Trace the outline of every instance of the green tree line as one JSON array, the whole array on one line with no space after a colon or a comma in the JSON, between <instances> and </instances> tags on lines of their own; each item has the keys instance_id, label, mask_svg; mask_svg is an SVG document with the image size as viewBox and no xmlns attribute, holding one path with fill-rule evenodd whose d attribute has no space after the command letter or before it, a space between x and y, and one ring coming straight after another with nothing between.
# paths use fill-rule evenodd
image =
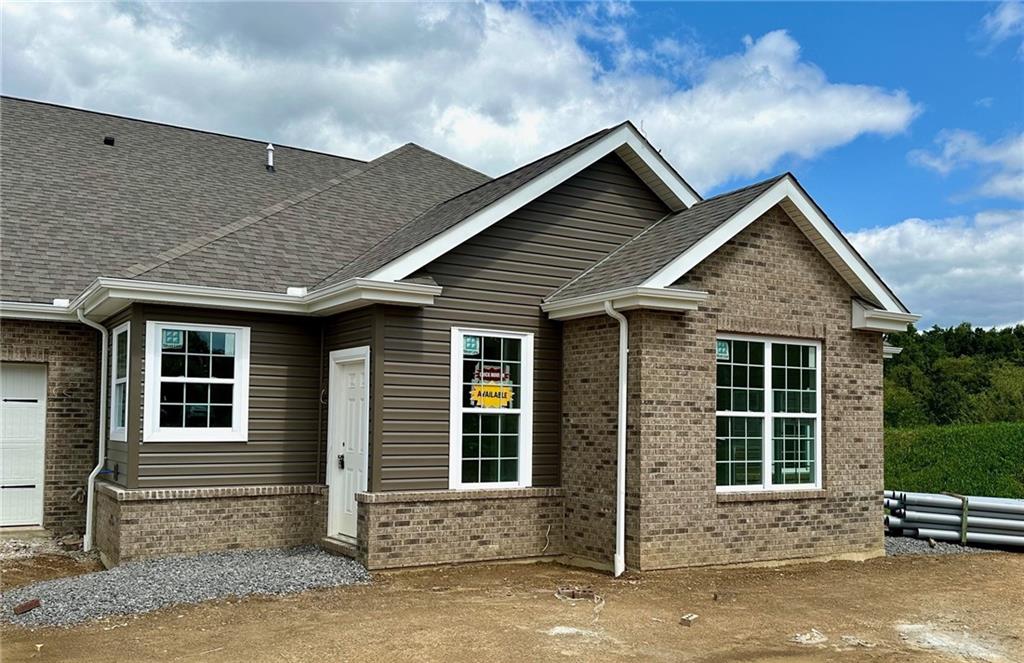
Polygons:
<instances>
[{"instance_id":1,"label":"green tree line","mask_svg":"<svg viewBox=\"0 0 1024 663\"><path fill-rule=\"evenodd\" d=\"M921 333L912 327L907 332L887 336L887 344L903 348L901 353L884 363L884 418L887 427L902 427L932 424L1011 422L1024 422L1024 325L998 329L974 328L968 322L948 328L934 327Z\"/></svg>"}]
</instances>

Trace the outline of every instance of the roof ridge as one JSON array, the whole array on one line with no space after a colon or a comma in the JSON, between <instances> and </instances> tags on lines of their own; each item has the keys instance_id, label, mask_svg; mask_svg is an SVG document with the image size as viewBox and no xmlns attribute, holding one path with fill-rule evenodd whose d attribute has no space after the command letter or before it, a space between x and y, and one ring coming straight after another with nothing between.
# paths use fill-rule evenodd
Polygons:
<instances>
[{"instance_id":1,"label":"roof ridge","mask_svg":"<svg viewBox=\"0 0 1024 663\"><path fill-rule=\"evenodd\" d=\"M276 147L322 155L337 159L365 164L373 162L314 149L288 145L267 140L252 138L210 130L173 124L156 120L152 120L74 106L5 94L0 94L0 99L6 99L20 102L36 104L56 108L125 120L185 131L262 144L272 144Z\"/></svg>"},{"instance_id":2,"label":"roof ridge","mask_svg":"<svg viewBox=\"0 0 1024 663\"><path fill-rule=\"evenodd\" d=\"M625 124L625 122L596 131L570 144L535 159L506 173L474 187L468 189L450 198L437 203L396 228L390 233L365 250L361 254L324 277L314 285L313 289L319 287L336 275L406 228L410 226L419 219L438 208L484 187L498 183L520 171L558 153L566 151L603 133L609 132ZM536 178L532 178L518 186L506 195L509 195Z\"/></svg>"},{"instance_id":3,"label":"roof ridge","mask_svg":"<svg viewBox=\"0 0 1024 663\"><path fill-rule=\"evenodd\" d=\"M179 244L155 255L147 262L140 262L130 266L126 270L125 278L135 278L239 231L243 230L283 211L310 199L346 181L365 174L409 149L412 144L407 143L371 161L355 167L319 185L301 192L220 228L209 232L199 237Z\"/></svg>"},{"instance_id":4,"label":"roof ridge","mask_svg":"<svg viewBox=\"0 0 1024 663\"><path fill-rule=\"evenodd\" d=\"M772 182L772 183L792 174L788 171L782 173L765 179L730 191L726 191L706 199L700 201L693 206L696 206L705 203L710 202L723 197L739 193Z\"/></svg>"},{"instance_id":5,"label":"roof ridge","mask_svg":"<svg viewBox=\"0 0 1024 663\"><path fill-rule=\"evenodd\" d=\"M434 150L427 148L417 143L410 141L408 144L413 146L423 151L427 152L436 157L465 169L487 178L490 181L496 179L474 168L468 166Z\"/></svg>"}]
</instances>

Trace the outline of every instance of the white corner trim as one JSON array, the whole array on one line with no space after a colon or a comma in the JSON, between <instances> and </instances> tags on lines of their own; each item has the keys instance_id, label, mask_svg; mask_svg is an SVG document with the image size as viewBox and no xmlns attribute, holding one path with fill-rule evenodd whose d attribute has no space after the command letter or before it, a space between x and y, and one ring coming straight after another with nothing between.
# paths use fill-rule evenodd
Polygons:
<instances>
[{"instance_id":1,"label":"white corner trim","mask_svg":"<svg viewBox=\"0 0 1024 663\"><path fill-rule=\"evenodd\" d=\"M367 279L351 279L324 289L300 295L211 287L183 284L173 284L100 277L71 304L71 311L81 307L87 316L103 319L133 302L144 302L188 306L195 306L301 315L325 315L378 303L406 306L429 306L442 291L441 286L413 283L380 282Z\"/></svg>"},{"instance_id":2,"label":"white corner trim","mask_svg":"<svg viewBox=\"0 0 1024 663\"><path fill-rule=\"evenodd\" d=\"M578 153L502 198L371 273L368 278L383 281L396 281L407 277L437 258L458 246L507 216L575 175L605 156L623 147L629 147L668 188L677 199L665 203L675 211L691 206L700 199L682 179L667 166L664 161L631 125L625 124Z\"/></svg>"},{"instance_id":3,"label":"white corner trim","mask_svg":"<svg viewBox=\"0 0 1024 663\"><path fill-rule=\"evenodd\" d=\"M890 359L900 354L903 350L903 348L886 344L883 344L883 359Z\"/></svg>"},{"instance_id":4,"label":"white corner trim","mask_svg":"<svg viewBox=\"0 0 1024 663\"><path fill-rule=\"evenodd\" d=\"M51 304L16 302L0 302L0 318L9 319L19 319L65 321L79 321L75 312L70 306L59 306Z\"/></svg>"},{"instance_id":5,"label":"white corner trim","mask_svg":"<svg viewBox=\"0 0 1024 663\"><path fill-rule=\"evenodd\" d=\"M914 314L877 309L855 299L851 303L852 308L851 317L851 329L887 333L906 332L908 325L918 320L920 316Z\"/></svg>"},{"instance_id":6,"label":"white corner trim","mask_svg":"<svg viewBox=\"0 0 1024 663\"><path fill-rule=\"evenodd\" d=\"M605 302L610 302L617 311L640 309L679 311L696 310L700 304L706 302L709 296L708 292L668 288L653 288L640 286L616 289L567 299L555 302L546 302L541 305L542 310L548 313L549 317L556 320L566 320L605 313Z\"/></svg>"},{"instance_id":7,"label":"white corner trim","mask_svg":"<svg viewBox=\"0 0 1024 663\"><path fill-rule=\"evenodd\" d=\"M806 195L791 176L787 175L688 250L678 256L642 284L648 287L667 287L675 282L774 206L785 200L789 200L815 231L828 245L850 271L858 282L890 312L906 313L886 287L829 221L823 217L815 204Z\"/></svg>"}]
</instances>

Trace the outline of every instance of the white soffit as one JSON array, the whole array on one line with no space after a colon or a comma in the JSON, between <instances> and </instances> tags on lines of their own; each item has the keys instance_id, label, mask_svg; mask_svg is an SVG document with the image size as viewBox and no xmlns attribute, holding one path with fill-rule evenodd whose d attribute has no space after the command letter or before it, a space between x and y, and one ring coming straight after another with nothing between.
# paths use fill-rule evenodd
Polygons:
<instances>
[{"instance_id":1,"label":"white soffit","mask_svg":"<svg viewBox=\"0 0 1024 663\"><path fill-rule=\"evenodd\" d=\"M701 199L630 124L624 124L588 147L481 210L371 273L368 278L380 281L397 281L408 277L424 266L470 239L614 151L674 212L691 206Z\"/></svg>"},{"instance_id":2,"label":"white soffit","mask_svg":"<svg viewBox=\"0 0 1024 663\"><path fill-rule=\"evenodd\" d=\"M906 310L860 256L854 250L838 230L822 214L818 208L791 176L787 175L688 250L677 257L643 283L645 287L667 287L674 283L727 242L777 204L781 206L840 275L863 297L880 302L886 311L907 314Z\"/></svg>"},{"instance_id":3,"label":"white soffit","mask_svg":"<svg viewBox=\"0 0 1024 663\"><path fill-rule=\"evenodd\" d=\"M852 300L851 323L852 329L888 333L906 332L908 325L918 320L920 316L914 314L877 309L872 305L866 302Z\"/></svg>"}]
</instances>

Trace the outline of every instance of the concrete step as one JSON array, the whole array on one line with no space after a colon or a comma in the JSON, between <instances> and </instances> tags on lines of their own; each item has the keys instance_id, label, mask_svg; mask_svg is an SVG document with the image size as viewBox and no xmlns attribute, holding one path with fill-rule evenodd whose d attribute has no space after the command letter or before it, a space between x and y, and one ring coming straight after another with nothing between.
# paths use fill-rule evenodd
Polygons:
<instances>
[{"instance_id":1,"label":"concrete step","mask_svg":"<svg viewBox=\"0 0 1024 663\"><path fill-rule=\"evenodd\" d=\"M359 556L358 549L354 543L329 537L324 537L319 541L319 546L326 551L332 554L343 556L358 560Z\"/></svg>"}]
</instances>

